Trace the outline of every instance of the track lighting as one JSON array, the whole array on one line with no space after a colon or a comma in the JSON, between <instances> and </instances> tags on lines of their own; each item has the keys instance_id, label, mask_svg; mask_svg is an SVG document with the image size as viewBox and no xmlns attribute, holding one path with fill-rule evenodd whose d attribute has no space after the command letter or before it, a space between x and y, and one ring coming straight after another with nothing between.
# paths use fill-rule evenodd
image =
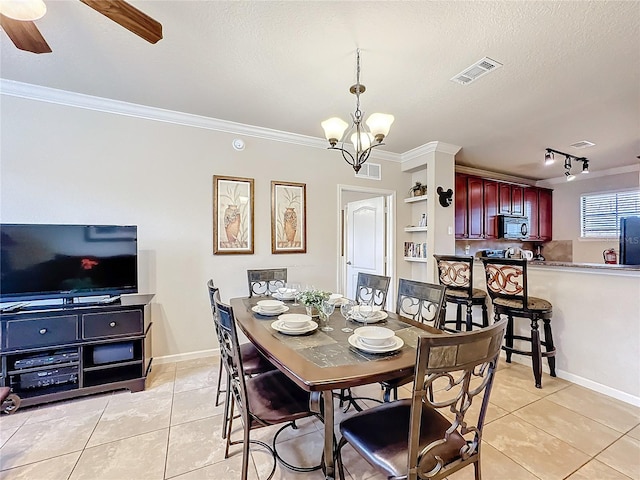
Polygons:
<instances>
[{"instance_id":1,"label":"track lighting","mask_svg":"<svg viewBox=\"0 0 640 480\"><path fill-rule=\"evenodd\" d=\"M572 155L549 148L547 148L545 155L545 165L551 165L554 161L554 154L564 155L565 159L564 165L566 180L571 181L575 180L576 176L571 173L572 164L571 161L581 161L583 164L581 173L589 173L589 160L585 157L576 157Z\"/></svg>"},{"instance_id":2,"label":"track lighting","mask_svg":"<svg viewBox=\"0 0 640 480\"><path fill-rule=\"evenodd\" d=\"M545 156L545 166L547 166L552 164L555 162L554 153L548 149L547 150Z\"/></svg>"}]
</instances>

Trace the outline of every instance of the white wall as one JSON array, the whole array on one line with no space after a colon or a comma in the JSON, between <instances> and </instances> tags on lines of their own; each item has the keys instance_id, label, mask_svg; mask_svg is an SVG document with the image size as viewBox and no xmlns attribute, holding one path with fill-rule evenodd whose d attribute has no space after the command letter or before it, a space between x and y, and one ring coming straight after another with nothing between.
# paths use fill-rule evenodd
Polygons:
<instances>
[{"instance_id":1,"label":"white wall","mask_svg":"<svg viewBox=\"0 0 640 480\"><path fill-rule=\"evenodd\" d=\"M640 187L638 170L627 173L598 177L594 176L584 180L580 178L573 182L564 182L553 185L553 240L573 240L573 262L580 263L604 263L602 252L606 249L613 248L618 251L619 247L617 239L603 240L580 240L580 195L587 193L614 191Z\"/></svg>"},{"instance_id":2,"label":"white wall","mask_svg":"<svg viewBox=\"0 0 640 480\"><path fill-rule=\"evenodd\" d=\"M5 96L1 97L0 201L0 221L7 223L50 223L137 224L139 237L141 291L156 292L153 310L153 356L188 354L216 347L205 284L210 277L219 285L224 300L247 294L246 269L287 266L290 279L312 283L318 287L333 291L336 282L338 209L337 202L337 183L403 191L410 188L397 163L376 159L382 166L382 182L354 178L353 171L336 152L243 136L247 148L240 153L232 149L231 141L239 135ZM212 255L212 178L214 174L255 178L255 255ZM272 255L270 241L270 180L302 182L307 184L308 254ZM400 212L398 225L404 225L406 212Z\"/></svg>"}]
</instances>

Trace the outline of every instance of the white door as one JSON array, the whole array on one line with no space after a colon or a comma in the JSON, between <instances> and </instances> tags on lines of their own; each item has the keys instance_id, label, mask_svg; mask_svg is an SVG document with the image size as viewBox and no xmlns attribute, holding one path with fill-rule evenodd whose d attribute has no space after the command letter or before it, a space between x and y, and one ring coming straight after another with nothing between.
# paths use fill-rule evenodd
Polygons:
<instances>
[{"instance_id":1,"label":"white door","mask_svg":"<svg viewBox=\"0 0 640 480\"><path fill-rule=\"evenodd\" d=\"M355 291L359 272L381 275L385 275L385 256L386 252L385 243L385 197L377 197L369 199L351 202L347 204L346 213L346 239L345 243L346 275L346 296L351 299L355 298Z\"/></svg>"}]
</instances>

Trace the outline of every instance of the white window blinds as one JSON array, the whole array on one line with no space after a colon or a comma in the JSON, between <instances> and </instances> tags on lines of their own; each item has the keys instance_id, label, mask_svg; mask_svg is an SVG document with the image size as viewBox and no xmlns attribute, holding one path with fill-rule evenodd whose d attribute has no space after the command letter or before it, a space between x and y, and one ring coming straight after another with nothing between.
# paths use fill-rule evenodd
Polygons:
<instances>
[{"instance_id":1,"label":"white window blinds","mask_svg":"<svg viewBox=\"0 0 640 480\"><path fill-rule=\"evenodd\" d=\"M630 191L614 192L581 195L581 238L595 238L618 237L619 233L620 218L629 216L640 215L640 190L634 190Z\"/></svg>"}]
</instances>

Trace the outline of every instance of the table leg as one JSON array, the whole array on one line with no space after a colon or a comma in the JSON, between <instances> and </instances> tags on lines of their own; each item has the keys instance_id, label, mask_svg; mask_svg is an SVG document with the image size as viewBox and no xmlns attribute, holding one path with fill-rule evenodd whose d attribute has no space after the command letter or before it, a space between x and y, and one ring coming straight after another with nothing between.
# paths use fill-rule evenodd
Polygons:
<instances>
[{"instance_id":1,"label":"table leg","mask_svg":"<svg viewBox=\"0 0 640 480\"><path fill-rule=\"evenodd\" d=\"M325 473L326 479L334 479L335 475L334 456L334 410L333 393L330 389L322 392L324 407L324 453Z\"/></svg>"}]
</instances>

